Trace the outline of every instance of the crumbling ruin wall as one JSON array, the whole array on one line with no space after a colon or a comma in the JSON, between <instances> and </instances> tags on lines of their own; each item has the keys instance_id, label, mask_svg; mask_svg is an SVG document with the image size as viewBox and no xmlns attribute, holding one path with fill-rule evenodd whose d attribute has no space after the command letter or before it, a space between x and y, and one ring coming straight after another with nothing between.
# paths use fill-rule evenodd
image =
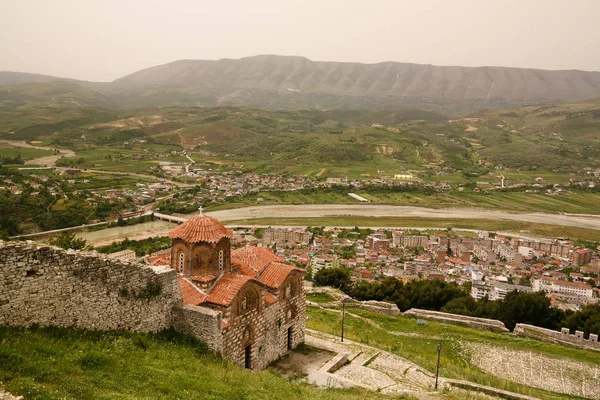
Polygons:
<instances>
[{"instance_id":1,"label":"crumbling ruin wall","mask_svg":"<svg viewBox=\"0 0 600 400\"><path fill-rule=\"evenodd\" d=\"M411 316L443 322L483 329L498 332L510 332L501 321L490 319L473 317L441 312L413 308L404 312L404 315Z\"/></svg>"},{"instance_id":2,"label":"crumbling ruin wall","mask_svg":"<svg viewBox=\"0 0 600 400\"><path fill-rule=\"evenodd\" d=\"M29 243L0 241L0 325L23 326L33 325L74 327L98 330L131 330L143 332L156 331L168 328L172 325L172 314L174 305L182 301L175 271L168 267L146 267L133 262L114 260L94 252L67 251L54 247Z\"/></svg>"},{"instance_id":3,"label":"crumbling ruin wall","mask_svg":"<svg viewBox=\"0 0 600 400\"><path fill-rule=\"evenodd\" d=\"M531 325L523 324L517 324L513 332L516 336L530 337L545 341L567 345L587 349L600 350L600 342L598 342L598 335L594 334L590 334L588 339L584 339L584 333L580 331L576 331L575 334L570 334L569 328L564 328L560 331L556 331Z\"/></svg>"}]
</instances>

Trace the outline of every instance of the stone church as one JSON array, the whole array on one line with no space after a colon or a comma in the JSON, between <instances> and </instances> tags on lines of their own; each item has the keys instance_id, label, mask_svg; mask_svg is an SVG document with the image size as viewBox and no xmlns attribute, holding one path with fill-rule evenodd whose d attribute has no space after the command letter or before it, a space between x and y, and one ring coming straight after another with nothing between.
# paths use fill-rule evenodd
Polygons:
<instances>
[{"instance_id":1,"label":"stone church","mask_svg":"<svg viewBox=\"0 0 600 400\"><path fill-rule=\"evenodd\" d=\"M305 295L303 289L304 270L290 265L267 249L250 246L231 251L232 232L214 218L201 213L168 232L172 242L171 254L151 261L154 265L167 264L177 272L184 304L193 307L194 313L204 313L207 318L200 320L190 328L212 349L219 352L227 359L240 366L255 370L263 369L270 363L291 350L304 341L306 312Z\"/></svg>"}]
</instances>

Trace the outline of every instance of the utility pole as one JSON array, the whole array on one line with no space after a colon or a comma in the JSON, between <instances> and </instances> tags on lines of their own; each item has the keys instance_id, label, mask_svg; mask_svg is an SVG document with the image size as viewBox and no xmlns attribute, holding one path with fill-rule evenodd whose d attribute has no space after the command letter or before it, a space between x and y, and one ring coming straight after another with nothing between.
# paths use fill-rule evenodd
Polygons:
<instances>
[{"instance_id":1,"label":"utility pole","mask_svg":"<svg viewBox=\"0 0 600 400\"><path fill-rule=\"evenodd\" d=\"M345 303L342 299L342 304L343 308L342 313L342 323L341 338L341 342L345 341L344 340L344 331L345 313Z\"/></svg>"},{"instance_id":2,"label":"utility pole","mask_svg":"<svg viewBox=\"0 0 600 400\"><path fill-rule=\"evenodd\" d=\"M440 355L442 347L442 344L438 342L437 347L438 355L436 372L435 389L436 391L438 388L438 381L439 371L440 359Z\"/></svg>"}]
</instances>

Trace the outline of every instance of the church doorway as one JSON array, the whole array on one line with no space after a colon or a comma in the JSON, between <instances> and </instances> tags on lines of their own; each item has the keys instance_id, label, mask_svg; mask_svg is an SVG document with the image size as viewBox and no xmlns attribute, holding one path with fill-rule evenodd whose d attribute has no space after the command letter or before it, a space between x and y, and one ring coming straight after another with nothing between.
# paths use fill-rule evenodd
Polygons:
<instances>
[{"instance_id":1,"label":"church doorway","mask_svg":"<svg viewBox=\"0 0 600 400\"><path fill-rule=\"evenodd\" d=\"M245 352L245 361L244 365L246 369L251 369L251 346L249 345L247 346L246 346L244 350Z\"/></svg>"},{"instance_id":2,"label":"church doorway","mask_svg":"<svg viewBox=\"0 0 600 400\"><path fill-rule=\"evenodd\" d=\"M292 350L292 327L289 327L287 331L287 346L288 350Z\"/></svg>"}]
</instances>

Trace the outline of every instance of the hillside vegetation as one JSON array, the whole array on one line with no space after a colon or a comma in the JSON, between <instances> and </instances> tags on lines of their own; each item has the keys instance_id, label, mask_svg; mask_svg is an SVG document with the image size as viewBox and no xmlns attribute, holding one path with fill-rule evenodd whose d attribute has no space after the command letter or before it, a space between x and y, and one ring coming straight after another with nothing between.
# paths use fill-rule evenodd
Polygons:
<instances>
[{"instance_id":1,"label":"hillside vegetation","mask_svg":"<svg viewBox=\"0 0 600 400\"><path fill-rule=\"evenodd\" d=\"M17 85L7 86L0 86L0 103L6 103L12 105L42 106L61 107L113 107L114 105L108 97L100 93L83 86L74 83L61 81L51 81L53 82L31 83L25 83Z\"/></svg>"},{"instance_id":2,"label":"hillside vegetation","mask_svg":"<svg viewBox=\"0 0 600 400\"><path fill-rule=\"evenodd\" d=\"M0 384L13 394L22 395L28 400L45 399L206 399L320 399L324 400L343 399L355 400L391 398L361 389L333 389L323 390L304 384L291 382L270 371L255 373L241 369L208 352L204 345L189 338L170 331L155 335L111 332L96 332L58 328L24 329L1 327L0 332Z\"/></svg>"},{"instance_id":3,"label":"hillside vegetation","mask_svg":"<svg viewBox=\"0 0 600 400\"><path fill-rule=\"evenodd\" d=\"M169 108L114 111L96 108L35 108L6 105L0 108L0 139L39 141L50 146L67 147L77 150L104 148L119 150L143 149L162 144L185 149L198 160L241 163L260 172L276 171L312 175L325 168L320 177L377 177L409 170L424 180L444 180L459 182L496 180L501 173L508 181L519 179L531 182L545 172L564 174L563 182L573 173L600 166L600 102L523 108L483 112L469 118L449 119L441 114L420 110L356 111L268 111L244 108ZM143 140L146 144L132 145L131 140Z\"/></svg>"}]
</instances>

